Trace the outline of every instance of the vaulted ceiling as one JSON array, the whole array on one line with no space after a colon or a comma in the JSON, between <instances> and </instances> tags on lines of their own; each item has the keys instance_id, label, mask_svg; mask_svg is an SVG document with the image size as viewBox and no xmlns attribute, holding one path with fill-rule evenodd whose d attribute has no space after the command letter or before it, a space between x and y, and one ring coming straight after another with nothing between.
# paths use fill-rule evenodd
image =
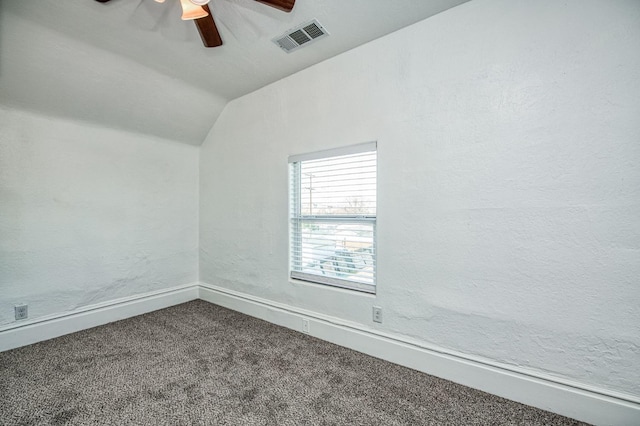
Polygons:
<instances>
[{"instance_id":1,"label":"vaulted ceiling","mask_svg":"<svg viewBox=\"0 0 640 426\"><path fill-rule=\"evenodd\" d=\"M203 46L193 22L180 20L181 11L178 0L167 0L163 5L150 0L113 0L104 4L91 0L0 0L0 105L31 110L45 114L80 120L197 145L201 143L227 102L338 54L467 1L463 0L298 0L292 12L287 14L252 0L213 0L209 4L224 42L224 46L208 49ZM270 40L315 17L331 35L288 55ZM424 40L425 44L438 40Z\"/></svg>"}]
</instances>

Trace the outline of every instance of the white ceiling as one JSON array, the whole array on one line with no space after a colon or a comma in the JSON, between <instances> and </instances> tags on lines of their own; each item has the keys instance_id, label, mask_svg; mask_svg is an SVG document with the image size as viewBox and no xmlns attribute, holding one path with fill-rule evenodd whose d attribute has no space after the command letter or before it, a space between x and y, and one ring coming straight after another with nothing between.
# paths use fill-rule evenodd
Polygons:
<instances>
[{"instance_id":1,"label":"white ceiling","mask_svg":"<svg viewBox=\"0 0 640 426\"><path fill-rule=\"evenodd\" d=\"M227 102L319 62L469 0L297 0L294 10L288 14L250 0L212 0L210 6L224 42L222 47L208 49L203 47L193 22L180 20L179 0L166 0L165 5L149 0L116 0L103 4L90 0L0 0L0 103L43 113L149 134L196 145L200 144ZM318 19L331 35L289 55L270 41L287 30L313 18Z\"/></svg>"}]
</instances>

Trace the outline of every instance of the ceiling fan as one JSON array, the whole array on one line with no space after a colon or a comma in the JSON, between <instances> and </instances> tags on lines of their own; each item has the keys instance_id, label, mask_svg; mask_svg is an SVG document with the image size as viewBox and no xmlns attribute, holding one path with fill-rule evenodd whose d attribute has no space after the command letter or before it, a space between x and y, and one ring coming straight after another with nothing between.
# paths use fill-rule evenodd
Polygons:
<instances>
[{"instance_id":1,"label":"ceiling fan","mask_svg":"<svg viewBox=\"0 0 640 426\"><path fill-rule=\"evenodd\" d=\"M222 40L208 5L210 0L178 0L181 4L183 12L182 17L183 20L193 20L197 28L205 47L217 47L223 44ZM288 13L293 9L296 0L254 0L256 1ZM111 0L95 0L101 3L106 3ZM164 3L165 0L154 0L159 3Z\"/></svg>"}]
</instances>

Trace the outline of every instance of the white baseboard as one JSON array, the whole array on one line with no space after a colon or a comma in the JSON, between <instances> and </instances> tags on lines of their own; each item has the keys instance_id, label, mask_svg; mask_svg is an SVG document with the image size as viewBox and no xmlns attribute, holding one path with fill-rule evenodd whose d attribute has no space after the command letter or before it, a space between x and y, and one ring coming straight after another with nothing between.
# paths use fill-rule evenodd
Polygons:
<instances>
[{"instance_id":1,"label":"white baseboard","mask_svg":"<svg viewBox=\"0 0 640 426\"><path fill-rule=\"evenodd\" d=\"M31 344L116 321L139 315L197 299L199 294L198 285L194 283L128 297L90 306L73 311L15 323L0 327L0 352Z\"/></svg>"},{"instance_id":2,"label":"white baseboard","mask_svg":"<svg viewBox=\"0 0 640 426\"><path fill-rule=\"evenodd\" d=\"M302 331L302 317L310 321L310 335L382 359L512 400L597 425L640 425L640 398L549 376L542 373L501 364L488 360L450 352L440 348L428 347L423 343L384 333L342 320L200 282L199 298L212 303L298 331Z\"/></svg>"}]
</instances>

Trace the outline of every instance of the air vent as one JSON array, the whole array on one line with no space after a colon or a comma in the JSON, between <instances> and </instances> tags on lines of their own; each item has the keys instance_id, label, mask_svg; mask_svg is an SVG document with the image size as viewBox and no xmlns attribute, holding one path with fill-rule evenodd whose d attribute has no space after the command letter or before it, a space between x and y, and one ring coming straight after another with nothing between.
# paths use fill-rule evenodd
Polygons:
<instances>
[{"instance_id":1,"label":"air vent","mask_svg":"<svg viewBox=\"0 0 640 426\"><path fill-rule=\"evenodd\" d=\"M314 19L288 31L281 36L274 38L273 41L275 43L286 52L289 53L305 45L307 45L314 41L327 36L328 34L324 28L318 21Z\"/></svg>"}]
</instances>

